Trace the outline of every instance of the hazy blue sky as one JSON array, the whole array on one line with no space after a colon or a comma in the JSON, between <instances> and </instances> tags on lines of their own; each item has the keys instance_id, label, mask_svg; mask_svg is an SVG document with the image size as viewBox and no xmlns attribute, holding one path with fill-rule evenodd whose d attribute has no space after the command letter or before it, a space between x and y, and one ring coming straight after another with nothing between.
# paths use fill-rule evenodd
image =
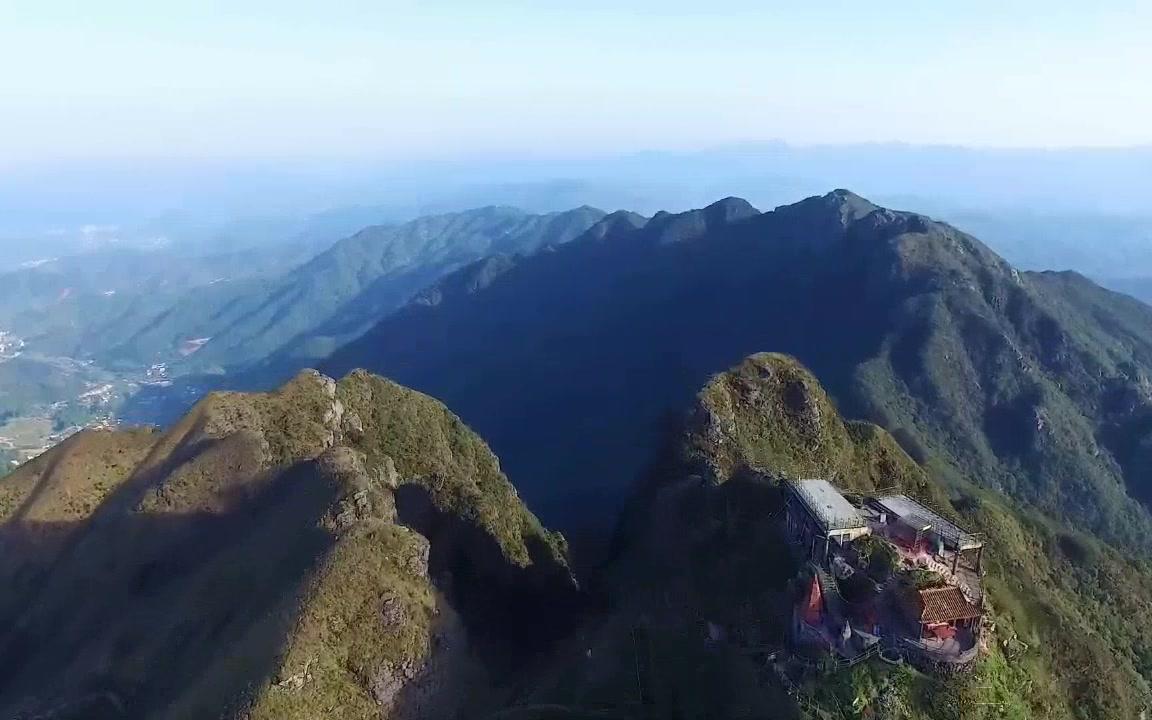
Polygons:
<instances>
[{"instance_id":1,"label":"hazy blue sky","mask_svg":"<svg viewBox=\"0 0 1152 720\"><path fill-rule=\"evenodd\" d=\"M451 156L462 153L516 151L554 154L701 147L778 138L800 143L890 141L1006 146L1128 145L1152 143L1152 41L1152 3L1147 0L1076 2L1046 0L882 1L650 0L587 0L559 3L546 0L229 2L0 0L0 159L33 161L85 157Z\"/></svg>"}]
</instances>

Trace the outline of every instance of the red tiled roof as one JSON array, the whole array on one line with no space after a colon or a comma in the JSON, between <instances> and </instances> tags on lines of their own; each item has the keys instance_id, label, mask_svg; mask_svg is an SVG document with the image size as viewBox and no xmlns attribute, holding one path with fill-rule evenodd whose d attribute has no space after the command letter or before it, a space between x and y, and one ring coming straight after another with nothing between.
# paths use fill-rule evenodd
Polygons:
<instances>
[{"instance_id":1,"label":"red tiled roof","mask_svg":"<svg viewBox=\"0 0 1152 720\"><path fill-rule=\"evenodd\" d=\"M956 620L976 618L982 615L981 610L968 602L959 588L952 586L946 586L918 591L918 602L921 622L930 623L950 622Z\"/></svg>"}]
</instances>

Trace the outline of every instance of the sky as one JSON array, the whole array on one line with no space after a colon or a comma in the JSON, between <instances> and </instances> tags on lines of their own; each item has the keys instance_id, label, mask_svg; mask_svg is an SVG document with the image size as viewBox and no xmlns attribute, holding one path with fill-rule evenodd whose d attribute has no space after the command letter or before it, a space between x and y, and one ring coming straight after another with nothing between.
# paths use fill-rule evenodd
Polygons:
<instances>
[{"instance_id":1,"label":"sky","mask_svg":"<svg viewBox=\"0 0 1152 720\"><path fill-rule=\"evenodd\" d=\"M960 3L825 0L817 3L734 0L717 3L676 0L445 0L440 2L331 0L320 2L231 0L227 2L0 0L0 171L103 158L384 158L414 160L503 153L565 155L711 147L779 139L794 143L895 142L997 147L1127 146L1152 144L1152 97L1146 77L1152 61L1152 1L970 0Z\"/></svg>"}]
</instances>

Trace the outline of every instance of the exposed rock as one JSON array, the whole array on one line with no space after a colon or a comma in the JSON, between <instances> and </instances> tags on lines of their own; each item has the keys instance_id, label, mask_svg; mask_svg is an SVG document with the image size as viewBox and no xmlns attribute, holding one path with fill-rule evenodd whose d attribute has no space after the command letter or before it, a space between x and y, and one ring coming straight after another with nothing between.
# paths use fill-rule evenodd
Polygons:
<instances>
[{"instance_id":1,"label":"exposed rock","mask_svg":"<svg viewBox=\"0 0 1152 720\"><path fill-rule=\"evenodd\" d=\"M362 421L358 413L352 412L346 412L343 417L343 429L346 437L353 442L358 442L363 439L364 430Z\"/></svg>"},{"instance_id":2,"label":"exposed rock","mask_svg":"<svg viewBox=\"0 0 1152 720\"><path fill-rule=\"evenodd\" d=\"M395 597L388 597L381 603L381 618L386 625L393 626L400 626L407 620L408 616L403 603Z\"/></svg>"},{"instance_id":3,"label":"exposed rock","mask_svg":"<svg viewBox=\"0 0 1152 720\"><path fill-rule=\"evenodd\" d=\"M228 716L238 706L247 720L378 719L383 715L377 696L395 706L394 718L450 718L464 702L465 690L483 692L490 678L474 678L469 651L474 631L485 641L478 653L504 664L525 654L519 633L538 635L541 624L556 625L553 598L575 590L565 579L564 545L525 509L485 443L436 400L363 372L337 382L306 371L272 393L213 393L165 433L118 431L92 438L83 433L0 483L0 520L26 507L36 526L0 525L0 543L21 553L0 554L0 666L6 668L0 692L0 717L57 715L65 707L70 717L142 717L170 720ZM438 525L420 531L397 524L395 491L403 478L430 483L421 490ZM467 594L443 598L430 577L438 543L445 561L479 572L454 583ZM123 706L88 711L91 696L124 697ZM92 572L99 572L109 592L91 593ZM490 609L507 611L496 623L478 612ZM131 673L108 675L121 660L133 668ZM530 609L544 605L549 614L526 620ZM72 508L73 500L99 506ZM467 528L466 534L440 529Z\"/></svg>"},{"instance_id":4,"label":"exposed rock","mask_svg":"<svg viewBox=\"0 0 1152 720\"><path fill-rule=\"evenodd\" d=\"M370 474L365 470L362 456L350 447L338 446L327 451L317 458L317 464L324 475L337 481L346 493L339 501L330 514L329 525L337 532L344 532L355 526L372 521L394 522L396 515L395 500L390 489L380 484L376 473Z\"/></svg>"},{"instance_id":5,"label":"exposed rock","mask_svg":"<svg viewBox=\"0 0 1152 720\"><path fill-rule=\"evenodd\" d=\"M430 565L429 562L431 545L428 539L421 535L413 531L409 531L413 536L415 551L406 556L402 561L404 569L411 574L423 577L428 577Z\"/></svg>"},{"instance_id":6,"label":"exposed rock","mask_svg":"<svg viewBox=\"0 0 1152 720\"><path fill-rule=\"evenodd\" d=\"M323 422L334 430L339 427L344 413L344 407L339 399L333 399L331 408L324 414Z\"/></svg>"},{"instance_id":7,"label":"exposed rock","mask_svg":"<svg viewBox=\"0 0 1152 720\"><path fill-rule=\"evenodd\" d=\"M470 657L467 635L460 619L450 608L442 605L429 640L427 653L421 661L407 660L382 667L371 681L371 693L389 720L439 720L453 717L461 710L469 684L480 677L480 670Z\"/></svg>"},{"instance_id":8,"label":"exposed rock","mask_svg":"<svg viewBox=\"0 0 1152 720\"><path fill-rule=\"evenodd\" d=\"M355 488L366 488L369 484L368 475L365 469L362 455L352 448L345 446L337 446L326 451L317 457L316 462L318 467L326 476L339 481L344 487Z\"/></svg>"},{"instance_id":9,"label":"exposed rock","mask_svg":"<svg viewBox=\"0 0 1152 720\"><path fill-rule=\"evenodd\" d=\"M275 691L298 692L303 689L305 685L313 679L312 673L309 671L315 658L310 658L301 671L282 678L271 686Z\"/></svg>"},{"instance_id":10,"label":"exposed rock","mask_svg":"<svg viewBox=\"0 0 1152 720\"><path fill-rule=\"evenodd\" d=\"M377 469L380 480L384 486L394 490L397 488L401 480L400 476L396 469L395 464L391 456L385 456Z\"/></svg>"}]
</instances>

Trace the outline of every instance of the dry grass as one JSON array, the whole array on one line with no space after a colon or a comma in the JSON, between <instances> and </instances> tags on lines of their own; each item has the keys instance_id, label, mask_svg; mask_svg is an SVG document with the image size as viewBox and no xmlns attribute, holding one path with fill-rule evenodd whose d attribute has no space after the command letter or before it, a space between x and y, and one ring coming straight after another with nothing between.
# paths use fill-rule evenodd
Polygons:
<instances>
[{"instance_id":1,"label":"dry grass","mask_svg":"<svg viewBox=\"0 0 1152 720\"><path fill-rule=\"evenodd\" d=\"M0 665L19 667L8 684L42 711L106 686L141 716L179 719L245 713L253 718L380 717L379 699L394 696L405 702L433 702L413 688L431 682L451 705L477 680L467 653L462 621L442 603L427 572L429 540L395 523L394 484L420 483L440 512L489 538L516 573L542 560L550 573L565 567L563 539L546 532L522 504L485 443L434 399L360 372L337 383L314 373L303 373L278 391L266 394L214 393L163 435L149 431L83 432L0 482L0 518L66 522L97 516L99 522L69 525L78 542L60 546L60 556L44 560L19 598L0 595L0 627L19 623L35 647L0 632ZM0 715L13 710L8 691L0 699ZM455 553L481 552L465 545Z\"/></svg>"},{"instance_id":2,"label":"dry grass","mask_svg":"<svg viewBox=\"0 0 1152 720\"><path fill-rule=\"evenodd\" d=\"M0 481L0 521L18 520L22 522L63 522L80 520L91 514L110 493L127 480L155 443L158 435L147 429L114 432L97 430L78 433L50 451L27 463Z\"/></svg>"}]
</instances>

